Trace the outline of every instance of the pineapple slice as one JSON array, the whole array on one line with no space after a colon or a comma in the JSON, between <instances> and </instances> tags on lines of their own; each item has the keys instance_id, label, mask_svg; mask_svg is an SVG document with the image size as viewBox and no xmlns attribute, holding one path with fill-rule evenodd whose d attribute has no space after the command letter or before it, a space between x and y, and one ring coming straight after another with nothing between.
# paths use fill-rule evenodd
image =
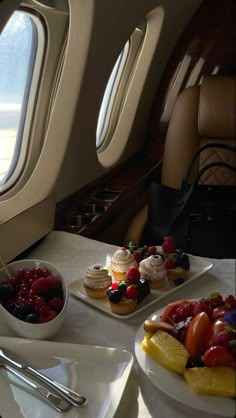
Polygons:
<instances>
[{"instance_id":1,"label":"pineapple slice","mask_svg":"<svg viewBox=\"0 0 236 418\"><path fill-rule=\"evenodd\" d=\"M236 397L236 370L230 367L212 366L214 367L209 367L191 368L185 369L184 374L185 379L192 389L194 391L202 394L229 397Z\"/></svg>"},{"instance_id":2,"label":"pineapple slice","mask_svg":"<svg viewBox=\"0 0 236 418\"><path fill-rule=\"evenodd\" d=\"M159 363L165 367L183 374L189 355L184 345L174 338L173 336L162 330L159 330L154 333L148 332L145 336L142 343L142 349L149 354Z\"/></svg>"}]
</instances>

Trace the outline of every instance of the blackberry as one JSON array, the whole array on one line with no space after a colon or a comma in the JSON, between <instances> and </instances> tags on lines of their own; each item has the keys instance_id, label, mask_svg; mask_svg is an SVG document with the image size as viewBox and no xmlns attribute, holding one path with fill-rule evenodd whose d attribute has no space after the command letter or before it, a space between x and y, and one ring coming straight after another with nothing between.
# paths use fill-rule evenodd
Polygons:
<instances>
[{"instance_id":1,"label":"blackberry","mask_svg":"<svg viewBox=\"0 0 236 418\"><path fill-rule=\"evenodd\" d=\"M107 292L109 299L112 303L119 303L122 298L123 294L124 293L117 289L112 289Z\"/></svg>"},{"instance_id":2,"label":"blackberry","mask_svg":"<svg viewBox=\"0 0 236 418\"><path fill-rule=\"evenodd\" d=\"M14 316L19 319L24 321L27 316L33 313L34 313L34 309L32 306L26 305L22 305L15 303L10 304L6 305L6 309Z\"/></svg>"},{"instance_id":3,"label":"blackberry","mask_svg":"<svg viewBox=\"0 0 236 418\"><path fill-rule=\"evenodd\" d=\"M189 256L186 254L185 253L177 255L175 261L175 265L181 267L186 270L189 269L190 265L189 260Z\"/></svg>"},{"instance_id":4,"label":"blackberry","mask_svg":"<svg viewBox=\"0 0 236 418\"><path fill-rule=\"evenodd\" d=\"M17 292L16 288L11 284L6 283L2 283L0 286L0 303L4 303L5 302L9 299L15 296Z\"/></svg>"},{"instance_id":5,"label":"blackberry","mask_svg":"<svg viewBox=\"0 0 236 418\"><path fill-rule=\"evenodd\" d=\"M136 284L136 287L138 291L138 303L140 303L150 292L150 286L149 281L145 280L146 279L141 278L138 284Z\"/></svg>"},{"instance_id":6,"label":"blackberry","mask_svg":"<svg viewBox=\"0 0 236 418\"><path fill-rule=\"evenodd\" d=\"M122 292L123 293L126 291L127 287L127 285L125 281L121 281L118 286L118 290Z\"/></svg>"}]
</instances>

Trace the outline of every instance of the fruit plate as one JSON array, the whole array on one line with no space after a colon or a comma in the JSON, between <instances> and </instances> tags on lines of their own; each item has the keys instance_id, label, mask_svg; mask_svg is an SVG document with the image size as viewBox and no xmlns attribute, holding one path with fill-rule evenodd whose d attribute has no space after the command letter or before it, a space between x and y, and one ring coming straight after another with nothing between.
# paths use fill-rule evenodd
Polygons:
<instances>
[{"instance_id":1,"label":"fruit plate","mask_svg":"<svg viewBox=\"0 0 236 418\"><path fill-rule=\"evenodd\" d=\"M235 400L228 398L214 396L210 396L194 393L185 381L183 376L176 372L169 370L158 363L142 350L141 344L146 333L142 324L138 330L135 339L135 354L139 365L150 381L161 391L170 397L183 404L197 410L226 417L235 417ZM150 315L147 319L150 320L159 320L163 310L163 308Z\"/></svg>"},{"instance_id":2,"label":"fruit plate","mask_svg":"<svg viewBox=\"0 0 236 418\"><path fill-rule=\"evenodd\" d=\"M174 292L185 286L190 284L194 280L200 277L212 268L213 264L206 259L199 257L189 255L190 265L190 271L188 279L182 284L177 287L172 281L166 280L164 286L160 289L151 289L150 293L142 302L138 304L136 309L133 313L125 315L119 315L111 312L108 298L98 299L88 297L84 288L83 283L84 277L72 282L69 286L70 293L81 300L94 307L114 317L121 319L126 319L132 317L136 315L140 312Z\"/></svg>"},{"instance_id":3,"label":"fruit plate","mask_svg":"<svg viewBox=\"0 0 236 418\"><path fill-rule=\"evenodd\" d=\"M0 346L15 351L26 361L46 375L80 393L87 397L87 404L82 408L78 409L74 407L63 413L58 412L46 403L35 391L8 372L1 368L0 373L1 413L2 418L31 418L37 416L37 418L73 418L77 417L84 418L98 417L103 418L112 418L117 410L133 364L133 355L127 351L111 348L73 344L5 337L0 337Z\"/></svg>"}]
</instances>

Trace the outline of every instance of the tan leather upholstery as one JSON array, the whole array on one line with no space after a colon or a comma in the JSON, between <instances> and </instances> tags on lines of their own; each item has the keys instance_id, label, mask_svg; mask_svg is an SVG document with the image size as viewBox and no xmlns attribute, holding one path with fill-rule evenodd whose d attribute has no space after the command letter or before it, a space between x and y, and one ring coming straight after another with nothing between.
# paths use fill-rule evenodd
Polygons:
<instances>
[{"instance_id":1,"label":"tan leather upholstery","mask_svg":"<svg viewBox=\"0 0 236 418\"><path fill-rule=\"evenodd\" d=\"M224 142L230 145L236 146L236 77L224 77L212 76L210 77L204 77L200 86L196 86L184 89L178 97L175 104L170 120L167 133L162 164L162 183L173 188L179 188L184 174L191 158L196 151L204 144L214 142ZM192 178L201 168L207 164L218 161L224 161L236 166L235 154L233 155L228 151L212 148L204 151L195 166L192 174ZM217 167L209 171L209 170L202 176L201 183L214 185L216 184L229 185L236 184L236 174L223 167ZM134 242L138 243L142 234L143 228L147 218L147 204L133 220L128 229L125 239L126 242L131 240L130 237L135 238Z\"/></svg>"}]
</instances>

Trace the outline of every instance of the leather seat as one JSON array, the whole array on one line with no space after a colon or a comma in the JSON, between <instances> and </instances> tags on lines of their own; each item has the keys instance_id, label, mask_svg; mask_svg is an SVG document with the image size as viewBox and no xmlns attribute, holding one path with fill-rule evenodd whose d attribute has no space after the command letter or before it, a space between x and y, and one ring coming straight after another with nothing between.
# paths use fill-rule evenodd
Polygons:
<instances>
[{"instance_id":1,"label":"leather seat","mask_svg":"<svg viewBox=\"0 0 236 418\"><path fill-rule=\"evenodd\" d=\"M162 184L179 189L184 174L191 158L200 147L211 142L227 143L229 145L236 145L236 77L210 76L203 78L201 85L198 85L184 89L177 98L170 120L167 132L162 163L162 169L161 180ZM225 150L215 148L211 148L204 151L195 165L192 175L192 179L199 170L207 164L215 162L223 161L236 166L235 155ZM201 177L201 184L218 185L236 185L236 174L229 170L223 167L214 167L214 169L209 170ZM125 238L125 242L131 241L137 244L141 244L142 233L147 217L147 203L143 209L137 214L129 226Z\"/></svg>"}]
</instances>

